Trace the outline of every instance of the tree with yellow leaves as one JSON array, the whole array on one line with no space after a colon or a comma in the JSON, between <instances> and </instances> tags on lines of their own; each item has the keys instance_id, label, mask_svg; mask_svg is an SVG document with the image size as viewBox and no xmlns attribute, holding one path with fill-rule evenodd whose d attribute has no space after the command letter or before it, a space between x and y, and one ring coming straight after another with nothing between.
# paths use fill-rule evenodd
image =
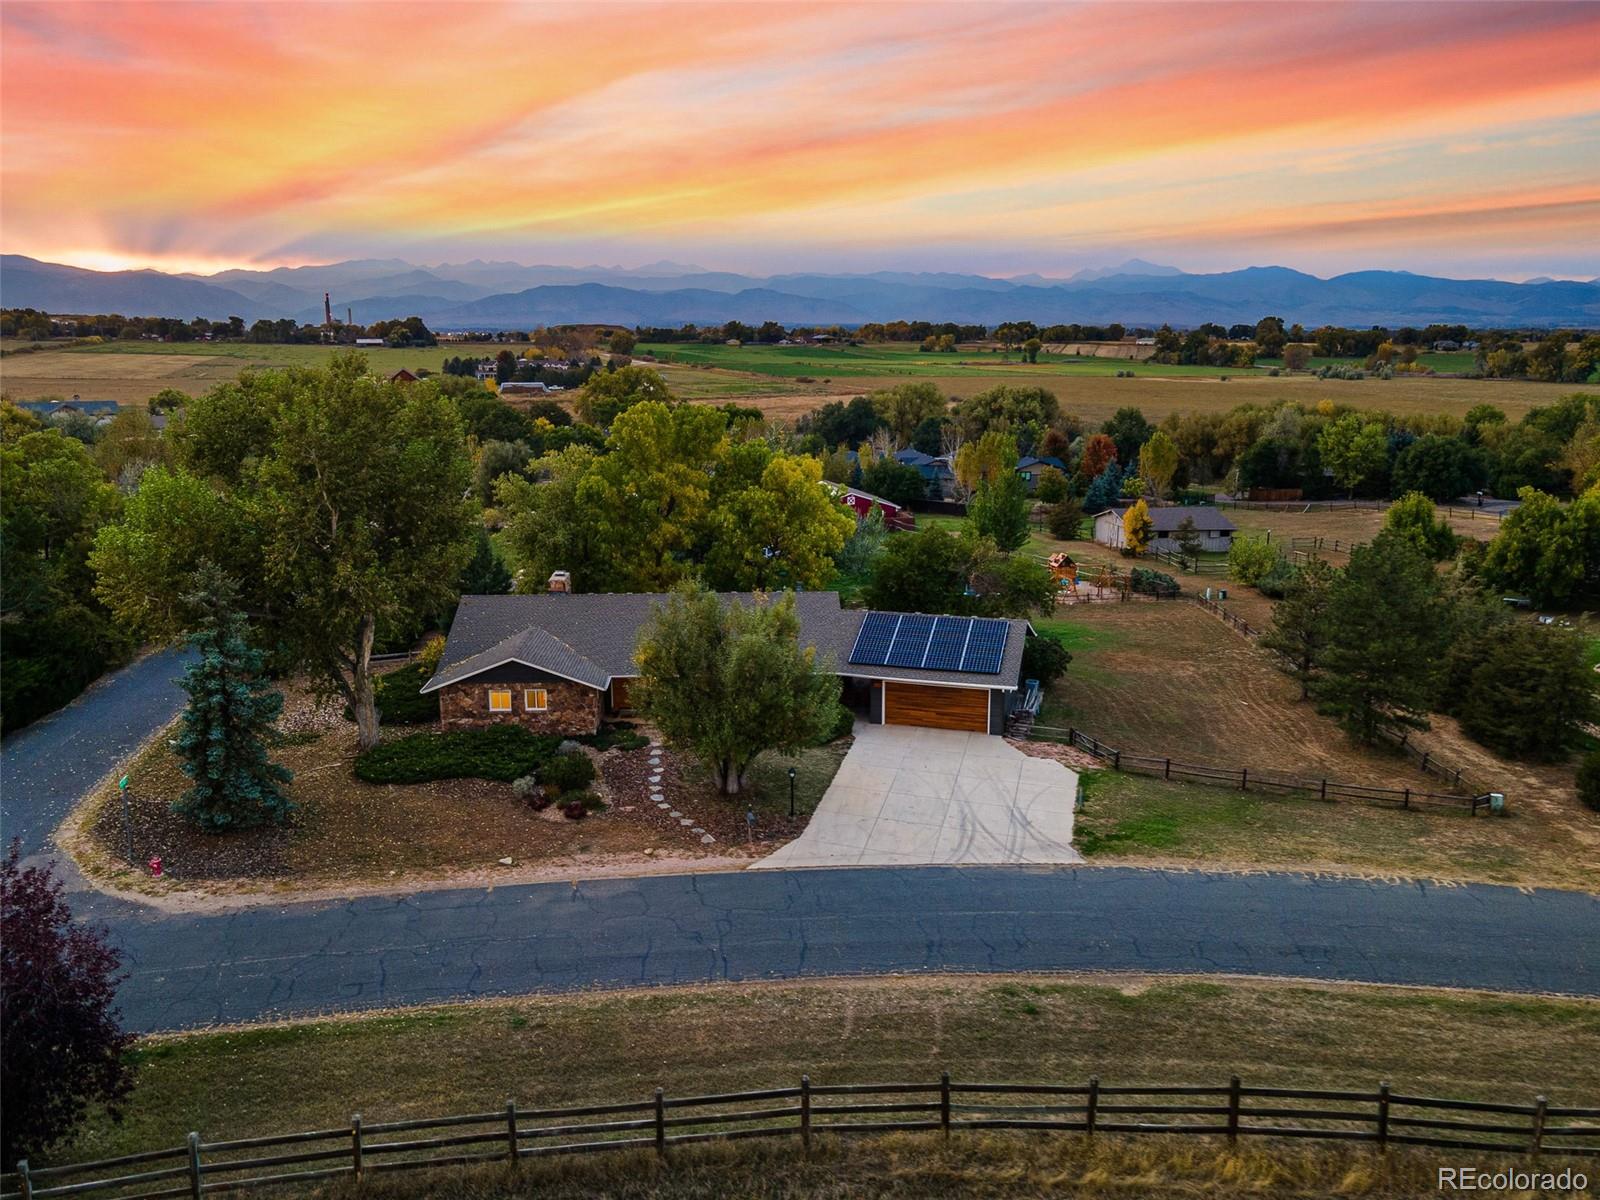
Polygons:
<instances>
[{"instance_id":1,"label":"tree with yellow leaves","mask_svg":"<svg viewBox=\"0 0 1600 1200\"><path fill-rule=\"evenodd\" d=\"M1124 512L1123 521L1124 540L1121 552L1127 556L1134 557L1143 555L1147 550L1153 534L1153 524L1146 502L1141 498Z\"/></svg>"}]
</instances>

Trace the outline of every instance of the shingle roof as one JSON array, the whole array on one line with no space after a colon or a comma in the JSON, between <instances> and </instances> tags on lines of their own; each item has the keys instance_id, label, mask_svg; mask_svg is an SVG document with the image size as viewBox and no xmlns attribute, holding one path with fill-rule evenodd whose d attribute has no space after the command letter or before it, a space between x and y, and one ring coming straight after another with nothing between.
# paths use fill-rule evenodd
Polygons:
<instances>
[{"instance_id":1,"label":"shingle roof","mask_svg":"<svg viewBox=\"0 0 1600 1200\"><path fill-rule=\"evenodd\" d=\"M502 662L517 661L602 689L615 677L632 677L638 673L633 658L641 628L669 597L661 593L546 593L529 595L462 596L437 671L422 690L426 692L469 677ZM838 655L839 598L835 592L803 592L796 595L802 640L822 653ZM759 602L753 593L718 593L724 601L735 600L747 605Z\"/></svg>"},{"instance_id":2,"label":"shingle roof","mask_svg":"<svg viewBox=\"0 0 1600 1200\"><path fill-rule=\"evenodd\" d=\"M541 594L528 595L462 596L437 671L421 690L428 693L507 662L519 662L601 690L615 677L636 677L638 669L633 659L640 631L656 609L670 597L659 593ZM815 646L820 661L831 660L837 672L864 678L975 685L1012 690L1019 676L1024 637L1032 630L1027 621L1014 620L998 675L847 664L847 660L866 612L842 609L836 592L800 592L795 595L803 645ZM759 599L752 593L718 593L724 602L756 603Z\"/></svg>"},{"instance_id":3,"label":"shingle roof","mask_svg":"<svg viewBox=\"0 0 1600 1200\"><path fill-rule=\"evenodd\" d=\"M1220 511L1210 506L1195 505L1191 506L1158 506L1149 508L1153 531L1157 533L1167 533L1176 532L1186 518L1192 519L1195 527L1199 532L1212 530L1230 532L1237 530L1236 525ZM1120 518L1125 510L1109 509L1095 516L1104 515L1108 512Z\"/></svg>"}]
</instances>

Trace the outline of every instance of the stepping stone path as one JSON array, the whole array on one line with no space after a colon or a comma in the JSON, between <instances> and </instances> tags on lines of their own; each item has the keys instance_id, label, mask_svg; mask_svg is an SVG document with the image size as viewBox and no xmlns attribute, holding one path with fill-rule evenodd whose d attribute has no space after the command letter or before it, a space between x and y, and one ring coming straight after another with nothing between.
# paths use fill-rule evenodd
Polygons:
<instances>
[{"instance_id":1,"label":"stepping stone path","mask_svg":"<svg viewBox=\"0 0 1600 1200\"><path fill-rule=\"evenodd\" d=\"M651 749L648 759L651 770L648 781L650 800L654 802L659 810L665 811L683 827L690 829L692 834L699 835L701 843L707 845L714 844L716 839L695 823L693 819L685 816L665 800L662 788L663 770L662 760L659 750Z\"/></svg>"}]
</instances>

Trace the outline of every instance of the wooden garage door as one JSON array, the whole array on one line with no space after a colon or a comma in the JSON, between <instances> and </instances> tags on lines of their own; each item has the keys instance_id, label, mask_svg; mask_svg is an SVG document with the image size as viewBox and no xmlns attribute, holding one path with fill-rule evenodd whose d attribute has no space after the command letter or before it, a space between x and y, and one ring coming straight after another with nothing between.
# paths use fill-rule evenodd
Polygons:
<instances>
[{"instance_id":1,"label":"wooden garage door","mask_svg":"<svg viewBox=\"0 0 1600 1200\"><path fill-rule=\"evenodd\" d=\"M889 724L988 732L989 691L977 689L885 682L885 722Z\"/></svg>"}]
</instances>

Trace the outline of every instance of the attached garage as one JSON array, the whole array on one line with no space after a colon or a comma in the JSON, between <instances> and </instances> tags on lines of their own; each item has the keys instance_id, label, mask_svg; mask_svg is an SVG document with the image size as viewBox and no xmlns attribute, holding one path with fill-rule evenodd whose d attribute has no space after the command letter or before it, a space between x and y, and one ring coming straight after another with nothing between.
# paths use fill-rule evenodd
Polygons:
<instances>
[{"instance_id":1,"label":"attached garage","mask_svg":"<svg viewBox=\"0 0 1600 1200\"><path fill-rule=\"evenodd\" d=\"M884 681L884 723L890 724L969 731L983 733L989 732L990 710L990 690L984 689Z\"/></svg>"}]
</instances>

